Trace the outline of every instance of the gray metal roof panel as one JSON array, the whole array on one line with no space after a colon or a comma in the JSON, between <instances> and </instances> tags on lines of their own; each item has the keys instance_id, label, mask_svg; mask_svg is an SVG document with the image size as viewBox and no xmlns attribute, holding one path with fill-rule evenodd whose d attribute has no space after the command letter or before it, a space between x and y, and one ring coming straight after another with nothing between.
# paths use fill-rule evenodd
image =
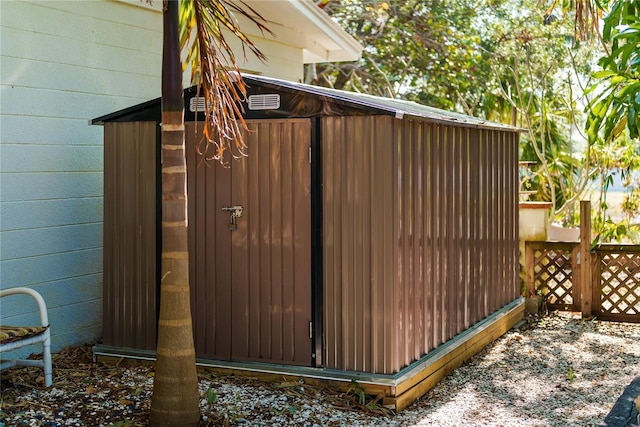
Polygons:
<instances>
[{"instance_id":1,"label":"gray metal roof panel","mask_svg":"<svg viewBox=\"0 0 640 427\"><path fill-rule=\"evenodd\" d=\"M448 111L424 105L411 101L377 96L361 93L347 91L286 81L268 77L243 74L246 83L266 84L276 88L285 88L295 91L301 91L316 95L325 97L348 104L355 104L360 106L388 112L399 118L410 116L421 118L436 122L454 124L470 127L479 127L519 132L521 129L508 125L482 119L460 113Z\"/></svg>"}]
</instances>

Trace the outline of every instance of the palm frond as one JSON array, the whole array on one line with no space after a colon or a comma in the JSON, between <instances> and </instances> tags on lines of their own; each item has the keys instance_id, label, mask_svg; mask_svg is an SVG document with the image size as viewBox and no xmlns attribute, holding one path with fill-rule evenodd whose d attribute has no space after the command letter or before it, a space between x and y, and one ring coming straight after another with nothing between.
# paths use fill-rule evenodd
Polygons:
<instances>
[{"instance_id":1,"label":"palm frond","mask_svg":"<svg viewBox=\"0 0 640 427\"><path fill-rule=\"evenodd\" d=\"M184 63L185 69L190 66L192 83L198 85L198 96L203 96L205 100L205 122L203 138L198 147L198 152L208 160L224 161L225 151L231 151L232 143L241 155L245 154L246 145L242 136L242 128L247 128L242 116L242 107L240 103L246 96L246 90L235 55L227 37L235 37L241 42L243 55L246 61L248 51L262 61L266 60L265 56L241 29L236 16L244 16L263 33L274 34L266 27L266 20L251 7L241 0L182 0L181 5L181 47L186 54Z\"/></svg>"},{"instance_id":2,"label":"palm frond","mask_svg":"<svg viewBox=\"0 0 640 427\"><path fill-rule=\"evenodd\" d=\"M551 4L544 13L545 23L553 22L552 14L559 7L563 16L565 16L570 12L574 12L574 40L587 40L600 35L598 26L602 16L603 3L598 0L586 0L564 1L553 0Z\"/></svg>"}]
</instances>

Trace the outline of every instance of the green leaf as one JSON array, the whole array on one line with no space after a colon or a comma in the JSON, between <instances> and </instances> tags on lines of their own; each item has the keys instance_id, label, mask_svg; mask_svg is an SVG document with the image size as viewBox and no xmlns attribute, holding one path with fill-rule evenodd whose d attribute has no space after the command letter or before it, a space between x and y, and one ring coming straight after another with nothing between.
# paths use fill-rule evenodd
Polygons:
<instances>
[{"instance_id":1,"label":"green leaf","mask_svg":"<svg viewBox=\"0 0 640 427\"><path fill-rule=\"evenodd\" d=\"M211 388L207 390L207 403L210 405L214 404L217 400L217 393Z\"/></svg>"},{"instance_id":2,"label":"green leaf","mask_svg":"<svg viewBox=\"0 0 640 427\"><path fill-rule=\"evenodd\" d=\"M610 79L610 84L612 85L616 85L626 80L627 79L625 76L621 75L616 75Z\"/></svg>"},{"instance_id":3,"label":"green leaf","mask_svg":"<svg viewBox=\"0 0 640 427\"><path fill-rule=\"evenodd\" d=\"M628 110L627 125L631 138L638 138L639 130L638 128L640 119L637 112L636 108L634 106L630 106Z\"/></svg>"},{"instance_id":4,"label":"green leaf","mask_svg":"<svg viewBox=\"0 0 640 427\"><path fill-rule=\"evenodd\" d=\"M602 79L618 75L615 71L607 70L602 70L592 73L593 77L598 79ZM592 87L589 89L591 90L594 88Z\"/></svg>"},{"instance_id":5,"label":"green leaf","mask_svg":"<svg viewBox=\"0 0 640 427\"><path fill-rule=\"evenodd\" d=\"M632 100L639 92L640 94L640 82L635 82L626 85L616 93L615 97L618 99L624 99L628 97L626 96L630 96Z\"/></svg>"},{"instance_id":6,"label":"green leaf","mask_svg":"<svg viewBox=\"0 0 640 427\"><path fill-rule=\"evenodd\" d=\"M627 69L627 62L629 58L635 51L635 46L630 43L626 43L621 47L617 49L613 50L610 56L612 59L616 58L620 61L616 65L618 73Z\"/></svg>"}]
</instances>

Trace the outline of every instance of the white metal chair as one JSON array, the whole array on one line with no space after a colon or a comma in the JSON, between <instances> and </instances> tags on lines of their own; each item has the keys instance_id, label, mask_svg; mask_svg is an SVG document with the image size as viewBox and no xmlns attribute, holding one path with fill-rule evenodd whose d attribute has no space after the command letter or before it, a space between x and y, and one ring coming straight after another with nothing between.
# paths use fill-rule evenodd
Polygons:
<instances>
[{"instance_id":1,"label":"white metal chair","mask_svg":"<svg viewBox=\"0 0 640 427\"><path fill-rule=\"evenodd\" d=\"M41 295L33 289L22 287L17 287L13 288L5 289L0 290L0 299L12 295L24 294L33 297L38 304L41 326L10 326L0 325L0 356L5 352L13 350L29 345L41 342L43 346L43 356L42 360L21 359L16 358L7 360L2 360L0 364L0 370L16 366L36 366L44 369L45 381L45 385L48 387L52 385L52 372L51 341L47 310L45 302Z\"/></svg>"}]
</instances>

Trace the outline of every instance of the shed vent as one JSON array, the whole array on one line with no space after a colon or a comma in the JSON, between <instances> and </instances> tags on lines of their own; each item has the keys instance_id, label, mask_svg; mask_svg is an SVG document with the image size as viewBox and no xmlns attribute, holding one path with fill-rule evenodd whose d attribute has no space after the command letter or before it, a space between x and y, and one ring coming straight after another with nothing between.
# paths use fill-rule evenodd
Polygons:
<instances>
[{"instance_id":1,"label":"shed vent","mask_svg":"<svg viewBox=\"0 0 640 427\"><path fill-rule=\"evenodd\" d=\"M248 108L251 110L263 110L278 109L280 106L280 94L262 94L260 95L250 95L248 98Z\"/></svg>"},{"instance_id":2,"label":"shed vent","mask_svg":"<svg viewBox=\"0 0 640 427\"><path fill-rule=\"evenodd\" d=\"M191 112L204 112L205 110L205 98L203 97L194 97L190 99L189 104L189 108Z\"/></svg>"}]
</instances>

